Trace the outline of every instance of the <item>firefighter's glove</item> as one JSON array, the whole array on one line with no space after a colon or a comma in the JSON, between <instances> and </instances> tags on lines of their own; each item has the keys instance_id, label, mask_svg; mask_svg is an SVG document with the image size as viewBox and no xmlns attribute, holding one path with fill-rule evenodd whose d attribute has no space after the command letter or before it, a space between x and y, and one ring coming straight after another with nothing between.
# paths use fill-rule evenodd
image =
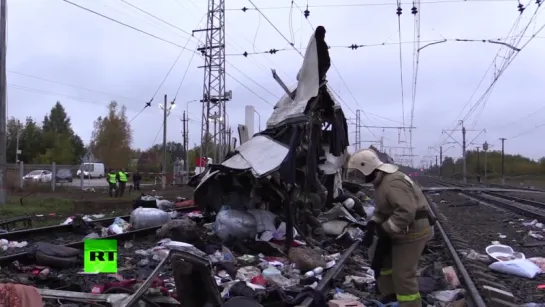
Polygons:
<instances>
[{"instance_id":1,"label":"firefighter's glove","mask_svg":"<svg viewBox=\"0 0 545 307\"><path fill-rule=\"evenodd\" d=\"M362 245L365 247L369 248L373 242L373 239L376 232L377 227L377 223L373 221L368 221L366 227L366 231L363 237L362 241Z\"/></svg>"}]
</instances>

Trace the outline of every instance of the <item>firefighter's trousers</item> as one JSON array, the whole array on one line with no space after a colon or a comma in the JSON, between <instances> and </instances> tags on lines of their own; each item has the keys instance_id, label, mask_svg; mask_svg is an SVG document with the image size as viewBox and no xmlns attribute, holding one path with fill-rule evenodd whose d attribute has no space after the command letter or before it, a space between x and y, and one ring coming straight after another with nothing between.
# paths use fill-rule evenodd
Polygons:
<instances>
[{"instance_id":1,"label":"firefighter's trousers","mask_svg":"<svg viewBox=\"0 0 545 307\"><path fill-rule=\"evenodd\" d=\"M421 307L421 299L416 275L420 258L431 236L432 229L430 228L424 232L422 237L408 242L392 242L392 252L388 256L384 257L382 268L380 271L380 276L377 281L379 290L382 296L395 295L398 303L400 307Z\"/></svg>"}]
</instances>

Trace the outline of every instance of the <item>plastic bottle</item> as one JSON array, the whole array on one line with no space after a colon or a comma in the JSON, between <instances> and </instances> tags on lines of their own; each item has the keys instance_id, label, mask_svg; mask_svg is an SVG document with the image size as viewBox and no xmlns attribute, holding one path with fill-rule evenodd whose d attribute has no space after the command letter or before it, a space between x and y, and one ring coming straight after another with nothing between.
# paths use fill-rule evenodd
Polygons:
<instances>
[{"instance_id":1,"label":"plastic bottle","mask_svg":"<svg viewBox=\"0 0 545 307\"><path fill-rule=\"evenodd\" d=\"M314 276L322 274L324 270L322 267L317 267L312 270L305 273L304 276L307 278L314 277Z\"/></svg>"}]
</instances>

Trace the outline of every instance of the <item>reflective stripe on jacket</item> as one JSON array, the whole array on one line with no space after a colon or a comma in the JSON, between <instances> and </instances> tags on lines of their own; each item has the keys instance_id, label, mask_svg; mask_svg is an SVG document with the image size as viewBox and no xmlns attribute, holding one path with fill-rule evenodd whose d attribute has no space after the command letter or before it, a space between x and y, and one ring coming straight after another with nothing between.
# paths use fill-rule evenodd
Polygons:
<instances>
[{"instance_id":1,"label":"reflective stripe on jacket","mask_svg":"<svg viewBox=\"0 0 545 307\"><path fill-rule=\"evenodd\" d=\"M127 174L125 172L121 171L118 173L119 177L119 181L122 182L127 182L128 178L127 180Z\"/></svg>"},{"instance_id":2,"label":"reflective stripe on jacket","mask_svg":"<svg viewBox=\"0 0 545 307\"><path fill-rule=\"evenodd\" d=\"M115 184L117 180L116 179L116 174L108 173L108 182L112 184Z\"/></svg>"}]
</instances>

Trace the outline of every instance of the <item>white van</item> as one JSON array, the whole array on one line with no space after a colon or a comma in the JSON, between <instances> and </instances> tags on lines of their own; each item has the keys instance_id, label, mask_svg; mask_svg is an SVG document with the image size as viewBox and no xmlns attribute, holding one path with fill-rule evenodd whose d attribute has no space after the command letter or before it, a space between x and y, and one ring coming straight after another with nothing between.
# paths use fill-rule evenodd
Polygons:
<instances>
[{"instance_id":1,"label":"white van","mask_svg":"<svg viewBox=\"0 0 545 307\"><path fill-rule=\"evenodd\" d=\"M85 163L81 164L80 168L77 172L77 176L78 178L83 170L83 176L86 178L103 178L105 175L105 168L103 163Z\"/></svg>"}]
</instances>

